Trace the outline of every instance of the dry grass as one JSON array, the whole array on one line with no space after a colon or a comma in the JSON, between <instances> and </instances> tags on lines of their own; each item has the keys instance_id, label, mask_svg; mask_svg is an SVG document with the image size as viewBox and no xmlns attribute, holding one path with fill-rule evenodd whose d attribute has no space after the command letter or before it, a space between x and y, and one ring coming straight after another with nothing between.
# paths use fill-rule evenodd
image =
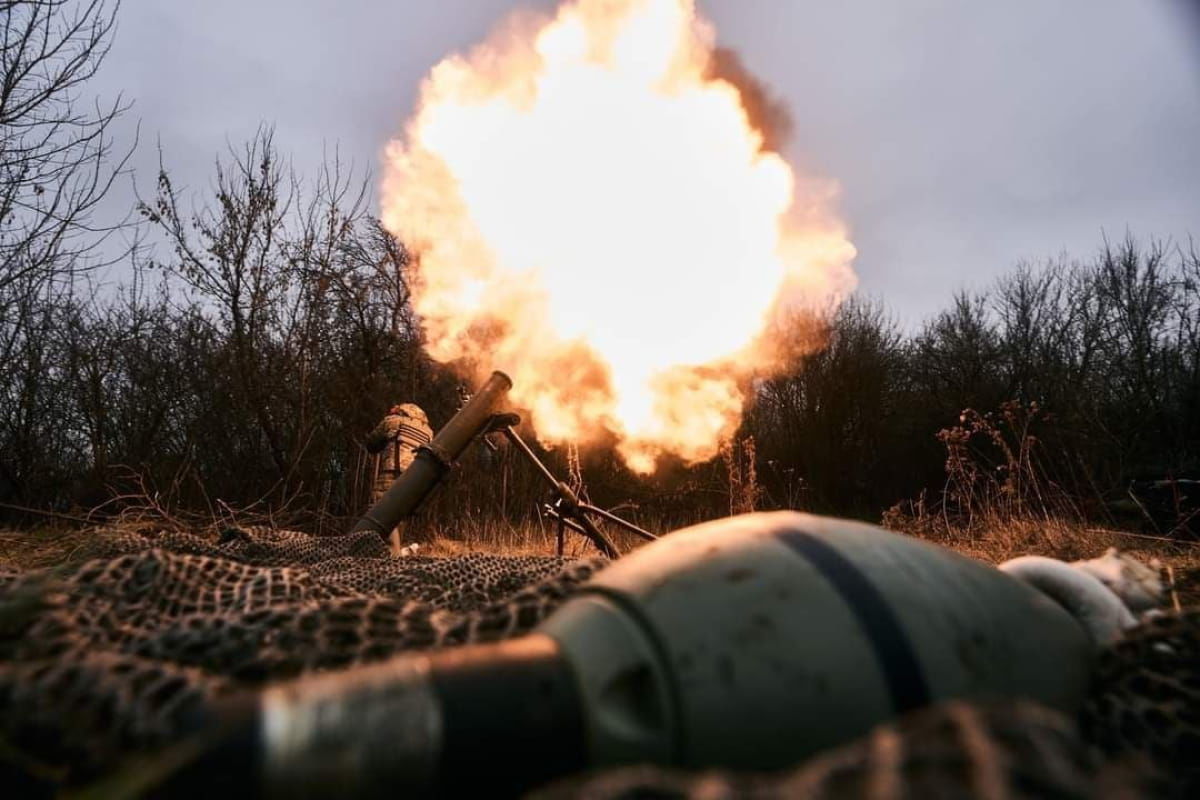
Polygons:
<instances>
[{"instance_id":1,"label":"dry grass","mask_svg":"<svg viewBox=\"0 0 1200 800\"><path fill-rule=\"evenodd\" d=\"M1157 557L1173 574L1180 602L1186 605L1200 604L1200 543L1173 540L1131 532L1093 526L1074 520L1050 517L1042 518L976 515L968 526L939 515L910 515L893 508L885 515L884 526L948 547L971 557L994 564L1022 555L1035 554L1069 561L1096 557L1112 546L1146 561Z\"/></svg>"},{"instance_id":2,"label":"dry grass","mask_svg":"<svg viewBox=\"0 0 1200 800\"><path fill-rule=\"evenodd\" d=\"M1191 605L1200 602L1200 542L1173 539L1100 526L1087 519L1078 500L1053 481L1043 463L1042 443L1032 431L1050 421L1036 402L1025 404L1014 402L1003 403L997 412L982 414L970 408L963 411L957 424L940 432L938 438L946 448L946 483L940 495L929 501L924 494L915 500L898 504L883 514L883 526L935 542L984 561L998 563L1021 555L1037 554L1069 561L1096 557L1112 546L1146 561L1156 557L1170 570L1180 602Z\"/></svg>"},{"instance_id":3,"label":"dry grass","mask_svg":"<svg viewBox=\"0 0 1200 800\"><path fill-rule=\"evenodd\" d=\"M0 568L31 569L50 567L74 560L86 545L90 531L73 528L46 527L26 530L0 530Z\"/></svg>"},{"instance_id":4,"label":"dry grass","mask_svg":"<svg viewBox=\"0 0 1200 800\"><path fill-rule=\"evenodd\" d=\"M205 536L215 536L216 531L231 524L230 519L180 521L148 517L131 518L127 516L102 525L76 525L54 524L25 529L0 529L0 568L35 569L50 567L88 557L90 540L100 532L111 533L121 531L148 534L167 529L185 530ZM557 552L556 525L551 521L528 520L519 524L466 516L452 526L436 525L432 520L420 520L406 532L405 543L419 542L422 555L451 556L474 552L520 555L534 554L547 555ZM570 558L597 556L599 552L586 538L567 530L563 542L563 554ZM628 552L643 543L640 539L610 527L604 530L621 552ZM324 533L346 528L349 522L340 526L331 523L322 526ZM237 519L240 524L269 524L265 519ZM651 530L666 530L676 526L655 526ZM299 529L312 529L308 524Z\"/></svg>"},{"instance_id":5,"label":"dry grass","mask_svg":"<svg viewBox=\"0 0 1200 800\"><path fill-rule=\"evenodd\" d=\"M430 521L417 522L405 534L405 540L421 543L421 554L438 555L457 555L469 552L482 552L506 554L552 554L557 552L558 544L557 524L552 520L541 520L535 517L518 523L467 516L456 520L452 527L437 525ZM579 558L599 555L597 548L580 534L566 530L563 539L563 555L569 558ZM627 553L644 543L640 538L610 526L600 526L621 553ZM645 520L637 521L653 532L672 530L681 526L662 524L647 524Z\"/></svg>"},{"instance_id":6,"label":"dry grass","mask_svg":"<svg viewBox=\"0 0 1200 800\"><path fill-rule=\"evenodd\" d=\"M1073 520L975 516L969 528L950 524L941 516L906 517L893 510L884 519L885 527L942 545L993 565L1021 555L1035 554L1069 561L1096 557L1112 546L1146 561L1156 558L1172 569L1180 602L1200 605L1200 543L1169 540L1131 532L1091 526ZM468 552L485 552L515 554L546 554L555 552L556 542L553 523L539 525L536 519L517 527L511 524L469 520L455 525L453 536L428 526L413 533L427 555L456 555ZM569 558L597 555L595 548L580 536L567 531L564 552ZM639 539L608 529L622 552L628 552L641 544ZM668 531L683 526L661 523L652 530Z\"/></svg>"},{"instance_id":7,"label":"dry grass","mask_svg":"<svg viewBox=\"0 0 1200 800\"><path fill-rule=\"evenodd\" d=\"M1092 527L1070 521L1047 519L976 518L971 528L951 526L940 516L905 516L893 509L884 520L886 527L946 546L971 557L995 564L1024 554L1038 554L1068 560L1096 557L1111 545L1147 560L1154 557L1173 567L1181 593L1188 595L1193 603L1200 602L1200 543L1179 542L1123 531ZM470 519L455 525L452 534L427 522L415 526L407 540L421 542L423 554L449 556L472 552L515 554L549 554L557 550L555 524L534 519L522 524ZM80 527L52 525L28 530L0 530L0 565L25 569L48 567L70 561L86 553L89 540L102 526ZM598 552L583 537L568 531L564 541L564 554L569 557L587 557ZM150 531L165 528L147 521L124 521L103 526L103 530ZM619 531L607 530L623 553L636 548L642 541ZM677 526L661 524L654 529L667 531Z\"/></svg>"}]
</instances>

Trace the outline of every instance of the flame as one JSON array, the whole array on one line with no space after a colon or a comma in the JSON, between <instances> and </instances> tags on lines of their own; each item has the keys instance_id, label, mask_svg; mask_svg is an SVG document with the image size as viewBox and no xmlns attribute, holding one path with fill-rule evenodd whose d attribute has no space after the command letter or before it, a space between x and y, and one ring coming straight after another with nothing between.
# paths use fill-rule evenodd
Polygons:
<instances>
[{"instance_id":1,"label":"flame","mask_svg":"<svg viewBox=\"0 0 1200 800\"><path fill-rule=\"evenodd\" d=\"M416 254L413 296L432 358L479 370L502 369L514 379L513 401L525 410L542 442L589 441L610 434L630 467L648 473L663 453L694 462L711 459L740 422L749 377L772 369L780 352L769 332L781 315L800 306L829 306L853 287L853 248L832 209L833 190L821 181L800 179L780 154L767 150L734 83L713 76L714 31L688 0L576 0L560 7L553 19L513 21L465 57L451 55L436 66L423 84L419 105L402 138L389 144L382 190L382 223Z\"/></svg>"}]
</instances>

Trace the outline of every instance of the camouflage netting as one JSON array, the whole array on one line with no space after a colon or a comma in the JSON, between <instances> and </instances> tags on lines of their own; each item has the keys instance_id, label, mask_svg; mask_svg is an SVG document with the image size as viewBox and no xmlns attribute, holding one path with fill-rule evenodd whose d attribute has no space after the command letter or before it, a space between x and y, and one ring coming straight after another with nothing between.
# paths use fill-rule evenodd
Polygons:
<instances>
[{"instance_id":1,"label":"camouflage netting","mask_svg":"<svg viewBox=\"0 0 1200 800\"><path fill-rule=\"evenodd\" d=\"M806 800L901 800L934 800L944 798L1000 800L1069 800L1170 797L1171 785L1143 763L1097 763L1067 718L1033 704L971 706L961 702L949 702L879 726L860 740L815 757L796 769L769 775L742 775L718 772L689 773L641 766L608 771L595 776L568 780L535 793L531 800L780 800L799 798Z\"/></svg>"},{"instance_id":2,"label":"camouflage netting","mask_svg":"<svg viewBox=\"0 0 1200 800\"><path fill-rule=\"evenodd\" d=\"M263 528L225 530L216 541L183 532L97 534L84 560L47 570L0 573L0 785L76 783L94 777L127 753L168 743L200 724L207 704L218 695L309 672L384 659L399 653L510 637L530 630L606 562L602 559L571 561L553 557L472 554L454 557L393 556L374 533L327 537Z\"/></svg>"},{"instance_id":3,"label":"camouflage netting","mask_svg":"<svg viewBox=\"0 0 1200 800\"><path fill-rule=\"evenodd\" d=\"M330 538L262 528L228 530L216 539L181 533L97 535L86 558L55 568L28 572L0 570L0 785L19 794L89 781L137 751L174 742L204 723L213 699L270 681L384 659L399 653L512 637L530 630L606 563L603 559L576 561L528 556L393 557L373 533ZM1102 655L1080 735L1074 723L1035 706L971 707L955 702L881 727L862 740L777 775L761 776L679 772L649 767L619 770L565 782L545 790L545 797L704 799L727 798L1123 797L1200 796L1200 613L1195 609L1149 622Z\"/></svg>"}]
</instances>

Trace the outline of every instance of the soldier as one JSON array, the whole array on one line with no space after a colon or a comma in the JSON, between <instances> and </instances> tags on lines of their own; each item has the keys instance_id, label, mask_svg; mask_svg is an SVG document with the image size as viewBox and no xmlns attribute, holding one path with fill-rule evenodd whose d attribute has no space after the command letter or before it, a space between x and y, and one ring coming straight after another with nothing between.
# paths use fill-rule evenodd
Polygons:
<instances>
[{"instance_id":1,"label":"soldier","mask_svg":"<svg viewBox=\"0 0 1200 800\"><path fill-rule=\"evenodd\" d=\"M425 413L418 405L408 403L391 406L388 413L368 436L364 445L369 452L377 454L371 497L372 506L377 503L396 478L406 470L415 457L416 448L428 444L432 438L432 432ZM401 532L399 526L391 532L390 541L392 552L397 555L403 554L400 546Z\"/></svg>"}]
</instances>

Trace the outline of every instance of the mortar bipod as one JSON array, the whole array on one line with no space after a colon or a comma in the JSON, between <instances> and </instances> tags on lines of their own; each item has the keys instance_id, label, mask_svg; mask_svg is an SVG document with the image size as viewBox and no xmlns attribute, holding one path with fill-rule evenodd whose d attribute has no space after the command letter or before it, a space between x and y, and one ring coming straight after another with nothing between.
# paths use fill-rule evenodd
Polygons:
<instances>
[{"instance_id":1,"label":"mortar bipod","mask_svg":"<svg viewBox=\"0 0 1200 800\"><path fill-rule=\"evenodd\" d=\"M629 522L606 510L582 501L566 482L558 480L514 429L520 424L520 416L514 413L500 413L492 416L484 432L484 440L491 433L501 433L536 470L551 490L551 501L543 505L543 511L558 522L558 555L563 556L564 528L569 529L587 538L606 556L612 558L619 556L619 552L611 541L588 515L592 515L648 541L656 540L657 536Z\"/></svg>"}]
</instances>

